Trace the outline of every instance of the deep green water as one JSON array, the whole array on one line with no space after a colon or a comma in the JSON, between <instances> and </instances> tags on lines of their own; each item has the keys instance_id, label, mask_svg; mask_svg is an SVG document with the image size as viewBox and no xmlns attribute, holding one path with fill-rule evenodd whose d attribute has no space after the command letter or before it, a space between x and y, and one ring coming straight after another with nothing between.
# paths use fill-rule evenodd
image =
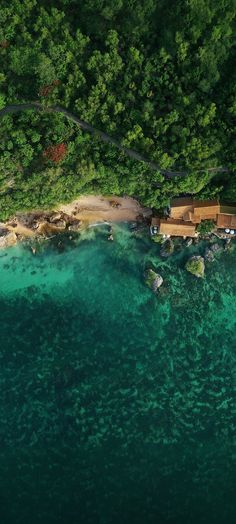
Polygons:
<instances>
[{"instance_id":1,"label":"deep green water","mask_svg":"<svg viewBox=\"0 0 236 524\"><path fill-rule=\"evenodd\" d=\"M206 279L196 279L184 270L184 263L191 252L204 252L204 245L179 251L166 261L159 257L159 246L152 243L145 232L137 238L124 226L115 228L115 242L108 242L106 229L91 230L78 240L61 239L62 244L57 246L59 237L38 247L35 257L27 245L0 252L0 298L1 314L0 349L0 522L4 524L136 524L187 523L232 524L236 522L236 299L236 250L221 253L215 262L206 265ZM165 280L159 294L155 296L144 286L143 273L146 267L156 267Z\"/></svg>"}]
</instances>

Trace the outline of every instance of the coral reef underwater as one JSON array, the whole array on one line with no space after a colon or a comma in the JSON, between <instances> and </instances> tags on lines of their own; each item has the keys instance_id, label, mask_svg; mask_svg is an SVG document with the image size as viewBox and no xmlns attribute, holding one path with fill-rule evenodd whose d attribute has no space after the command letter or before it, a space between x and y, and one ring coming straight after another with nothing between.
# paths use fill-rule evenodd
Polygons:
<instances>
[{"instance_id":1,"label":"coral reef underwater","mask_svg":"<svg viewBox=\"0 0 236 524\"><path fill-rule=\"evenodd\" d=\"M113 242L107 242L107 231L100 227L77 236L62 236L37 246L35 255L27 244L14 247L0 253L0 296L1 304L0 363L1 519L5 524L29 522L32 515L34 524L121 523L234 523L236 516L234 498L236 466L236 413L235 400L236 378L236 251L222 251L211 264L206 261L205 279L196 279L184 269L189 256L202 256L207 245L203 242L189 247L176 243L173 255L165 259L160 257L160 246L150 241L145 231L131 233L126 226L115 226ZM144 271L150 267L163 277L163 284L156 295L145 284Z\"/></svg>"}]
</instances>

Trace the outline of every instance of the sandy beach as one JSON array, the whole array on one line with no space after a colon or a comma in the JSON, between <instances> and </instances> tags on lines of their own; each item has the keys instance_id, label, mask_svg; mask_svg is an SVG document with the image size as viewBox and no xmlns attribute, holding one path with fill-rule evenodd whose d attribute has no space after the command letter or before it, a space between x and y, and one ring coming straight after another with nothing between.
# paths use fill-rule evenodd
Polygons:
<instances>
[{"instance_id":1,"label":"sandy beach","mask_svg":"<svg viewBox=\"0 0 236 524\"><path fill-rule=\"evenodd\" d=\"M50 232L58 232L61 226L47 222L48 218L44 217L53 213L59 214L59 223L60 221L60 216L66 220L70 217L74 220L82 222L79 227L82 229L98 223L127 222L133 222L139 219L150 217L152 213L151 209L142 207L136 199L129 197L119 197L115 196L105 197L101 195L88 195L82 196L68 204L55 206L54 210L46 211L33 210L28 213L19 213L11 220L1 226L15 235L15 241L17 237L32 237L39 234L45 234L50 228ZM32 217L39 221L39 225L35 228L26 220L27 216ZM64 225L61 230L65 229Z\"/></svg>"},{"instance_id":2,"label":"sandy beach","mask_svg":"<svg viewBox=\"0 0 236 524\"><path fill-rule=\"evenodd\" d=\"M135 199L128 197L117 197L115 196L105 197L101 195L96 196L90 195L82 196L68 205L62 205L57 207L57 210L67 214L72 215L77 219L81 220L86 225L101 222L112 222L135 221L138 216L147 217L151 215L151 210L147 208L143 208Z\"/></svg>"}]
</instances>

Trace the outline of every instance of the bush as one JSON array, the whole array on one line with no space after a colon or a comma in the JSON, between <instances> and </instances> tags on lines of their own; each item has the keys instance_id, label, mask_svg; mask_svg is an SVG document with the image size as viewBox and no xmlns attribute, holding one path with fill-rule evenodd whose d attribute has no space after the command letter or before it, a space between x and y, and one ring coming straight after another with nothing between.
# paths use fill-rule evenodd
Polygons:
<instances>
[{"instance_id":1,"label":"bush","mask_svg":"<svg viewBox=\"0 0 236 524\"><path fill-rule=\"evenodd\" d=\"M205 234L211 233L215 228L215 224L213 220L204 220L197 226L197 230L199 233L204 235Z\"/></svg>"},{"instance_id":2,"label":"bush","mask_svg":"<svg viewBox=\"0 0 236 524\"><path fill-rule=\"evenodd\" d=\"M156 234L151 237L151 238L153 242L158 243L162 243L163 241L163 236L159 234Z\"/></svg>"}]
</instances>

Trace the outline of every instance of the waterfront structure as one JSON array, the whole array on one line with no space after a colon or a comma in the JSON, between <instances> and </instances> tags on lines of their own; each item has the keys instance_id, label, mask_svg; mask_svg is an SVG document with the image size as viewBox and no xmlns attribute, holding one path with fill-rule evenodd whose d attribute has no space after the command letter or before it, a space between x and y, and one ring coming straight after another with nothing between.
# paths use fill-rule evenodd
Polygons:
<instances>
[{"instance_id":1,"label":"waterfront structure","mask_svg":"<svg viewBox=\"0 0 236 524\"><path fill-rule=\"evenodd\" d=\"M151 234L159 234L167 238L172 236L189 237L194 237L198 236L197 227L198 224L205 220L210 220L214 222L216 227L216 230L219 229L219 233L224 233L227 235L236 235L236 204L225 204L221 203L217 200L199 200L185 197L183 198L176 198L172 200L168 218L163 218L153 217L151 225Z\"/></svg>"}]
</instances>

